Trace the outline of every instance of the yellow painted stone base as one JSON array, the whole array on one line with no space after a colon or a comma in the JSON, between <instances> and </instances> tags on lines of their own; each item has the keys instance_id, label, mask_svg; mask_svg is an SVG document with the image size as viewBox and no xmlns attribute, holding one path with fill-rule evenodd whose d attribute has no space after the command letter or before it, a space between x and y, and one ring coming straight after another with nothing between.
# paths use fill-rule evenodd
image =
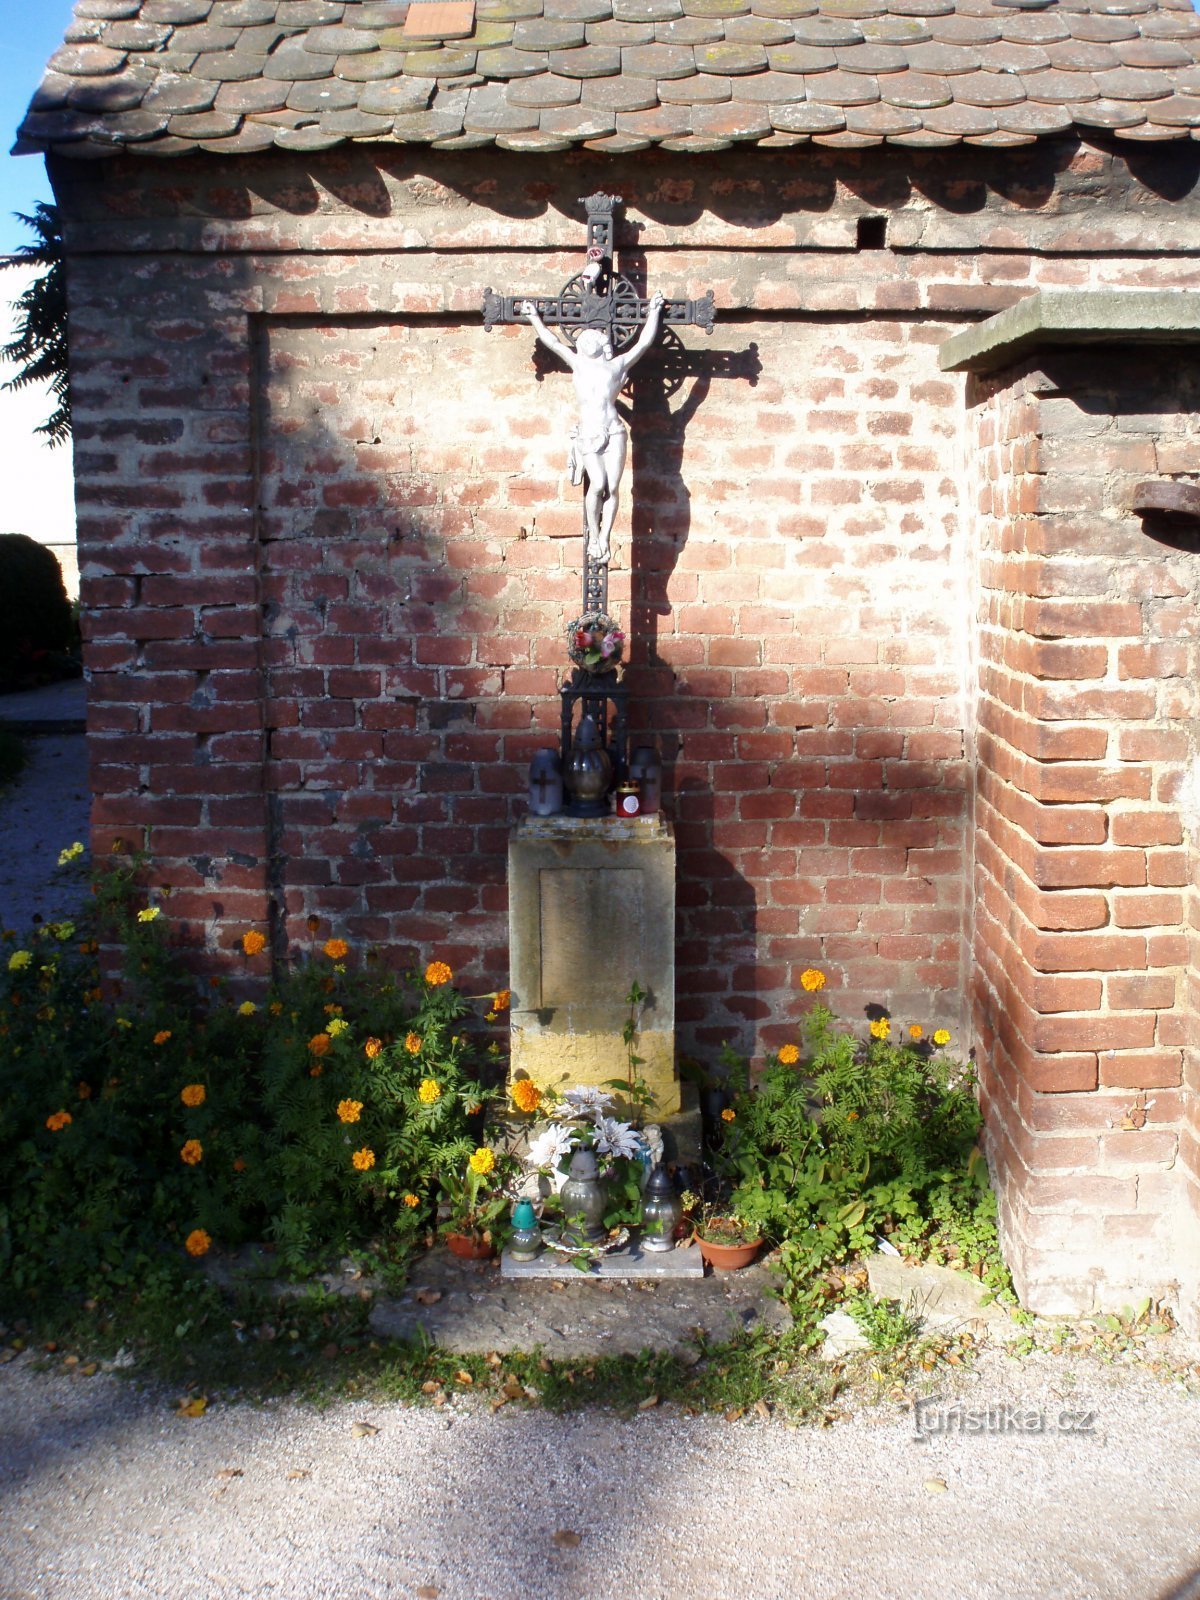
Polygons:
<instances>
[{"instance_id":1,"label":"yellow painted stone base","mask_svg":"<svg viewBox=\"0 0 1200 1600\"><path fill-rule=\"evenodd\" d=\"M602 1085L610 1080L627 1077L628 1061L626 1046L619 1032L566 1033L523 1027L512 1018L510 1083L519 1078L529 1078L540 1088L561 1091L577 1086ZM654 1096L654 1112L661 1116L670 1116L681 1109L680 1083L675 1070L674 1031L638 1030L635 1046L636 1054L643 1059L638 1070Z\"/></svg>"}]
</instances>

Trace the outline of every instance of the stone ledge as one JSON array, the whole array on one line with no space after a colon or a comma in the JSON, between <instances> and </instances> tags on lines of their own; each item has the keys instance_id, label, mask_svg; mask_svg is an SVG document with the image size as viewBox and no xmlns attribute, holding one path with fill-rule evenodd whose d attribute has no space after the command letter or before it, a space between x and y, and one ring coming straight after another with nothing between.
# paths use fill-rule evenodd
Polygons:
<instances>
[{"instance_id":1,"label":"stone ledge","mask_svg":"<svg viewBox=\"0 0 1200 1600\"><path fill-rule=\"evenodd\" d=\"M1200 343L1200 306L1195 295L1176 291L1126 290L1087 290L1075 292L1036 292L996 315L951 336L939 346L939 363L942 371L992 372L1011 364L1030 351L1044 346L1067 346L1112 343Z\"/></svg>"}]
</instances>

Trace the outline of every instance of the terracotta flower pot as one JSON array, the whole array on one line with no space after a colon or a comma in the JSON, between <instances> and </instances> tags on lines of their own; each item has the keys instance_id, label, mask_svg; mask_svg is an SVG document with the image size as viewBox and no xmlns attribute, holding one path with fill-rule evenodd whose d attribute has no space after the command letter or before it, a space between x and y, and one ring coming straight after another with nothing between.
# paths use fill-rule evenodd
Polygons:
<instances>
[{"instance_id":1,"label":"terracotta flower pot","mask_svg":"<svg viewBox=\"0 0 1200 1600\"><path fill-rule=\"evenodd\" d=\"M450 1252L461 1259L474 1260L482 1260L490 1258L494 1253L493 1244L469 1234L449 1233L445 1235L445 1242Z\"/></svg>"},{"instance_id":2,"label":"terracotta flower pot","mask_svg":"<svg viewBox=\"0 0 1200 1600\"><path fill-rule=\"evenodd\" d=\"M749 1265L756 1257L762 1246L762 1239L737 1244L706 1240L698 1232L695 1237L704 1261L717 1270L735 1270Z\"/></svg>"}]
</instances>

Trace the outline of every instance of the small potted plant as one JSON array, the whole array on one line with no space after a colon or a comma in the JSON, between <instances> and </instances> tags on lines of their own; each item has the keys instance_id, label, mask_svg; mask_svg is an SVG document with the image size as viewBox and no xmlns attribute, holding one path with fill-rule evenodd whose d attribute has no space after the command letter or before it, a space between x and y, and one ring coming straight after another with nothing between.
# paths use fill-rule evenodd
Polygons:
<instances>
[{"instance_id":1,"label":"small potted plant","mask_svg":"<svg viewBox=\"0 0 1200 1600\"><path fill-rule=\"evenodd\" d=\"M695 1238L704 1261L716 1270L735 1270L749 1265L759 1253L763 1243L762 1230L758 1225L745 1219L730 1207L715 1202L701 1207L695 1221Z\"/></svg>"},{"instance_id":2,"label":"small potted plant","mask_svg":"<svg viewBox=\"0 0 1200 1600\"><path fill-rule=\"evenodd\" d=\"M498 1182L496 1154L487 1146L481 1146L470 1156L463 1173L443 1176L442 1185L446 1214L440 1230L450 1252L463 1259L485 1260L496 1253L509 1202Z\"/></svg>"}]
</instances>

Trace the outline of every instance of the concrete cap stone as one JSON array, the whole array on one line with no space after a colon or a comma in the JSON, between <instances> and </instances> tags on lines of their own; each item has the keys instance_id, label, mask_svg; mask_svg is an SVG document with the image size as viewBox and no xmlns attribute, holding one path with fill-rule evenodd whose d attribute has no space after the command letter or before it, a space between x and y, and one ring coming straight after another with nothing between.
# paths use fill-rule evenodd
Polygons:
<instances>
[{"instance_id":1,"label":"concrete cap stone","mask_svg":"<svg viewBox=\"0 0 1200 1600\"><path fill-rule=\"evenodd\" d=\"M939 346L939 363L942 371L992 372L1008 366L1032 351L1047 346L1146 343L1200 343L1200 304L1195 296L1156 290L1081 290L1077 291L1039 291L1020 300L991 318L951 336Z\"/></svg>"}]
</instances>

